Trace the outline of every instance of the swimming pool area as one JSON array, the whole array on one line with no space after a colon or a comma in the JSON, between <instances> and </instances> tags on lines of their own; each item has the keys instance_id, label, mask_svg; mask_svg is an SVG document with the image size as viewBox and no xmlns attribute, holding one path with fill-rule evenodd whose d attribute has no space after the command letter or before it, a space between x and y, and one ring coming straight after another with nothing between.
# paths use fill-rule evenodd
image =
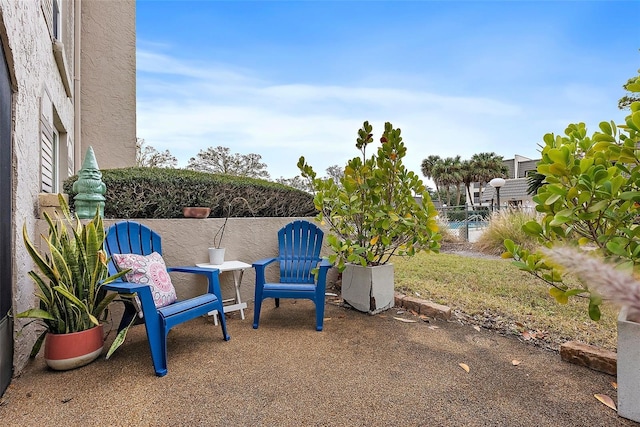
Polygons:
<instances>
[{"instance_id":1,"label":"swimming pool area","mask_svg":"<svg viewBox=\"0 0 640 427\"><path fill-rule=\"evenodd\" d=\"M468 226L469 229L476 229L485 228L489 225L489 221L448 221L448 225L450 229L459 229Z\"/></svg>"}]
</instances>

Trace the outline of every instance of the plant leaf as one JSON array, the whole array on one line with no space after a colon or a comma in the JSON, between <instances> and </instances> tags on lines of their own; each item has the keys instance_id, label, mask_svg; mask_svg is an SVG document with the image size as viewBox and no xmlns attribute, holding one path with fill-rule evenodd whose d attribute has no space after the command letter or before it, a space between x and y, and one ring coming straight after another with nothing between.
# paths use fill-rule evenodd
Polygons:
<instances>
[{"instance_id":1,"label":"plant leaf","mask_svg":"<svg viewBox=\"0 0 640 427\"><path fill-rule=\"evenodd\" d=\"M567 304L568 302L568 297L566 293L566 292L552 286L549 290L549 294L556 299L557 302L561 304Z\"/></svg>"},{"instance_id":2,"label":"plant leaf","mask_svg":"<svg viewBox=\"0 0 640 427\"><path fill-rule=\"evenodd\" d=\"M416 320L408 319L397 317L392 317L396 320L406 323L417 323L417 321Z\"/></svg>"},{"instance_id":3,"label":"plant leaf","mask_svg":"<svg viewBox=\"0 0 640 427\"><path fill-rule=\"evenodd\" d=\"M18 318L32 318L50 320L57 320L50 313L44 310L37 308L32 308L20 313L15 316Z\"/></svg>"},{"instance_id":4,"label":"plant leaf","mask_svg":"<svg viewBox=\"0 0 640 427\"><path fill-rule=\"evenodd\" d=\"M614 402L611 397L608 396L603 394L594 394L594 397L599 401L610 408L616 411L617 411L617 408Z\"/></svg>"}]
</instances>

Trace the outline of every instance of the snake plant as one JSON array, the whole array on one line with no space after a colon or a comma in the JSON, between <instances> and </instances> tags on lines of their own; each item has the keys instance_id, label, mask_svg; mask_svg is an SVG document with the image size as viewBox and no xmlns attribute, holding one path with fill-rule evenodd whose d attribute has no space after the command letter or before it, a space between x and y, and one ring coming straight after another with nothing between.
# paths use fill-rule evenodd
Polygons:
<instances>
[{"instance_id":1,"label":"snake plant","mask_svg":"<svg viewBox=\"0 0 640 427\"><path fill-rule=\"evenodd\" d=\"M39 306L19 313L17 318L31 318L44 325L45 329L36 342L31 353L33 357L38 353L47 332L60 334L84 331L98 325L104 316L105 310L116 295L102 290L102 286L126 274L127 270L108 277L107 257L103 249L105 234L102 218L98 211L90 221L82 223L75 214L71 215L68 205L62 195L59 196L62 215L56 214L54 219L46 213L44 215L49 227L48 237L42 236L45 243L45 249L40 252L28 237L26 226L23 227L23 237L26 248L38 269L28 273L37 286L36 295L39 300Z\"/></svg>"}]
</instances>

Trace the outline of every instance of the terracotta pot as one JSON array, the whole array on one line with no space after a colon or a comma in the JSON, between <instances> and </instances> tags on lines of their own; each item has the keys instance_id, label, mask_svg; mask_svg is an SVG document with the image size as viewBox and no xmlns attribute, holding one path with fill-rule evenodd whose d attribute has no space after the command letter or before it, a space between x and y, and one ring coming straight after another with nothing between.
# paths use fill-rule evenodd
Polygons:
<instances>
[{"instance_id":1,"label":"terracotta pot","mask_svg":"<svg viewBox=\"0 0 640 427\"><path fill-rule=\"evenodd\" d=\"M184 207L183 210L183 216L189 218L197 218L201 219L206 218L209 216L210 212L210 208L206 207Z\"/></svg>"},{"instance_id":2,"label":"terracotta pot","mask_svg":"<svg viewBox=\"0 0 640 427\"><path fill-rule=\"evenodd\" d=\"M68 370L83 366L91 362L100 356L104 346L103 327L104 326L100 325L84 331L66 334L57 334L47 333L45 340L45 348L44 357L46 362L49 367L55 370Z\"/></svg>"}]
</instances>

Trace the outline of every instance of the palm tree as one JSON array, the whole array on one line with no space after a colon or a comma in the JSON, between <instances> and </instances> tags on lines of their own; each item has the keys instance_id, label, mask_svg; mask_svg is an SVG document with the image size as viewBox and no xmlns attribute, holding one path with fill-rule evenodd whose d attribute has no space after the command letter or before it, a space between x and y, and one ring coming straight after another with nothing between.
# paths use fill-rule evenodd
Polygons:
<instances>
[{"instance_id":1,"label":"palm tree","mask_svg":"<svg viewBox=\"0 0 640 427\"><path fill-rule=\"evenodd\" d=\"M442 207L442 202L440 194L439 184L436 178L435 173L437 170L438 166L442 161L441 157L437 155L431 155L423 160L421 167L422 174L428 179L432 179L434 182L436 192L438 196L438 201Z\"/></svg>"},{"instance_id":2,"label":"palm tree","mask_svg":"<svg viewBox=\"0 0 640 427\"><path fill-rule=\"evenodd\" d=\"M479 185L479 194L482 195L482 185L488 183L492 178L499 177L507 178L508 168L503 163L503 157L493 152L482 152L484 153L475 154L471 157L471 161L475 176ZM480 200L480 206L482 205L482 201Z\"/></svg>"},{"instance_id":3,"label":"palm tree","mask_svg":"<svg viewBox=\"0 0 640 427\"><path fill-rule=\"evenodd\" d=\"M473 167L473 163L469 160L464 160L461 164L462 183L465 185L466 190L468 199L470 202L472 209L474 206L474 201L473 196L470 189L472 183L477 181L477 179Z\"/></svg>"},{"instance_id":4,"label":"palm tree","mask_svg":"<svg viewBox=\"0 0 640 427\"><path fill-rule=\"evenodd\" d=\"M456 187L457 191L458 202L459 204L460 183L462 182L460 164L461 166L461 159L459 155L458 156L445 158L440 163L435 166L433 173L435 181L439 181L440 185L447 193L447 204L451 207L451 187Z\"/></svg>"},{"instance_id":5,"label":"palm tree","mask_svg":"<svg viewBox=\"0 0 640 427\"><path fill-rule=\"evenodd\" d=\"M545 183L546 176L536 171L529 171L527 178L527 195L533 195L537 194L538 189L544 185Z\"/></svg>"}]
</instances>

